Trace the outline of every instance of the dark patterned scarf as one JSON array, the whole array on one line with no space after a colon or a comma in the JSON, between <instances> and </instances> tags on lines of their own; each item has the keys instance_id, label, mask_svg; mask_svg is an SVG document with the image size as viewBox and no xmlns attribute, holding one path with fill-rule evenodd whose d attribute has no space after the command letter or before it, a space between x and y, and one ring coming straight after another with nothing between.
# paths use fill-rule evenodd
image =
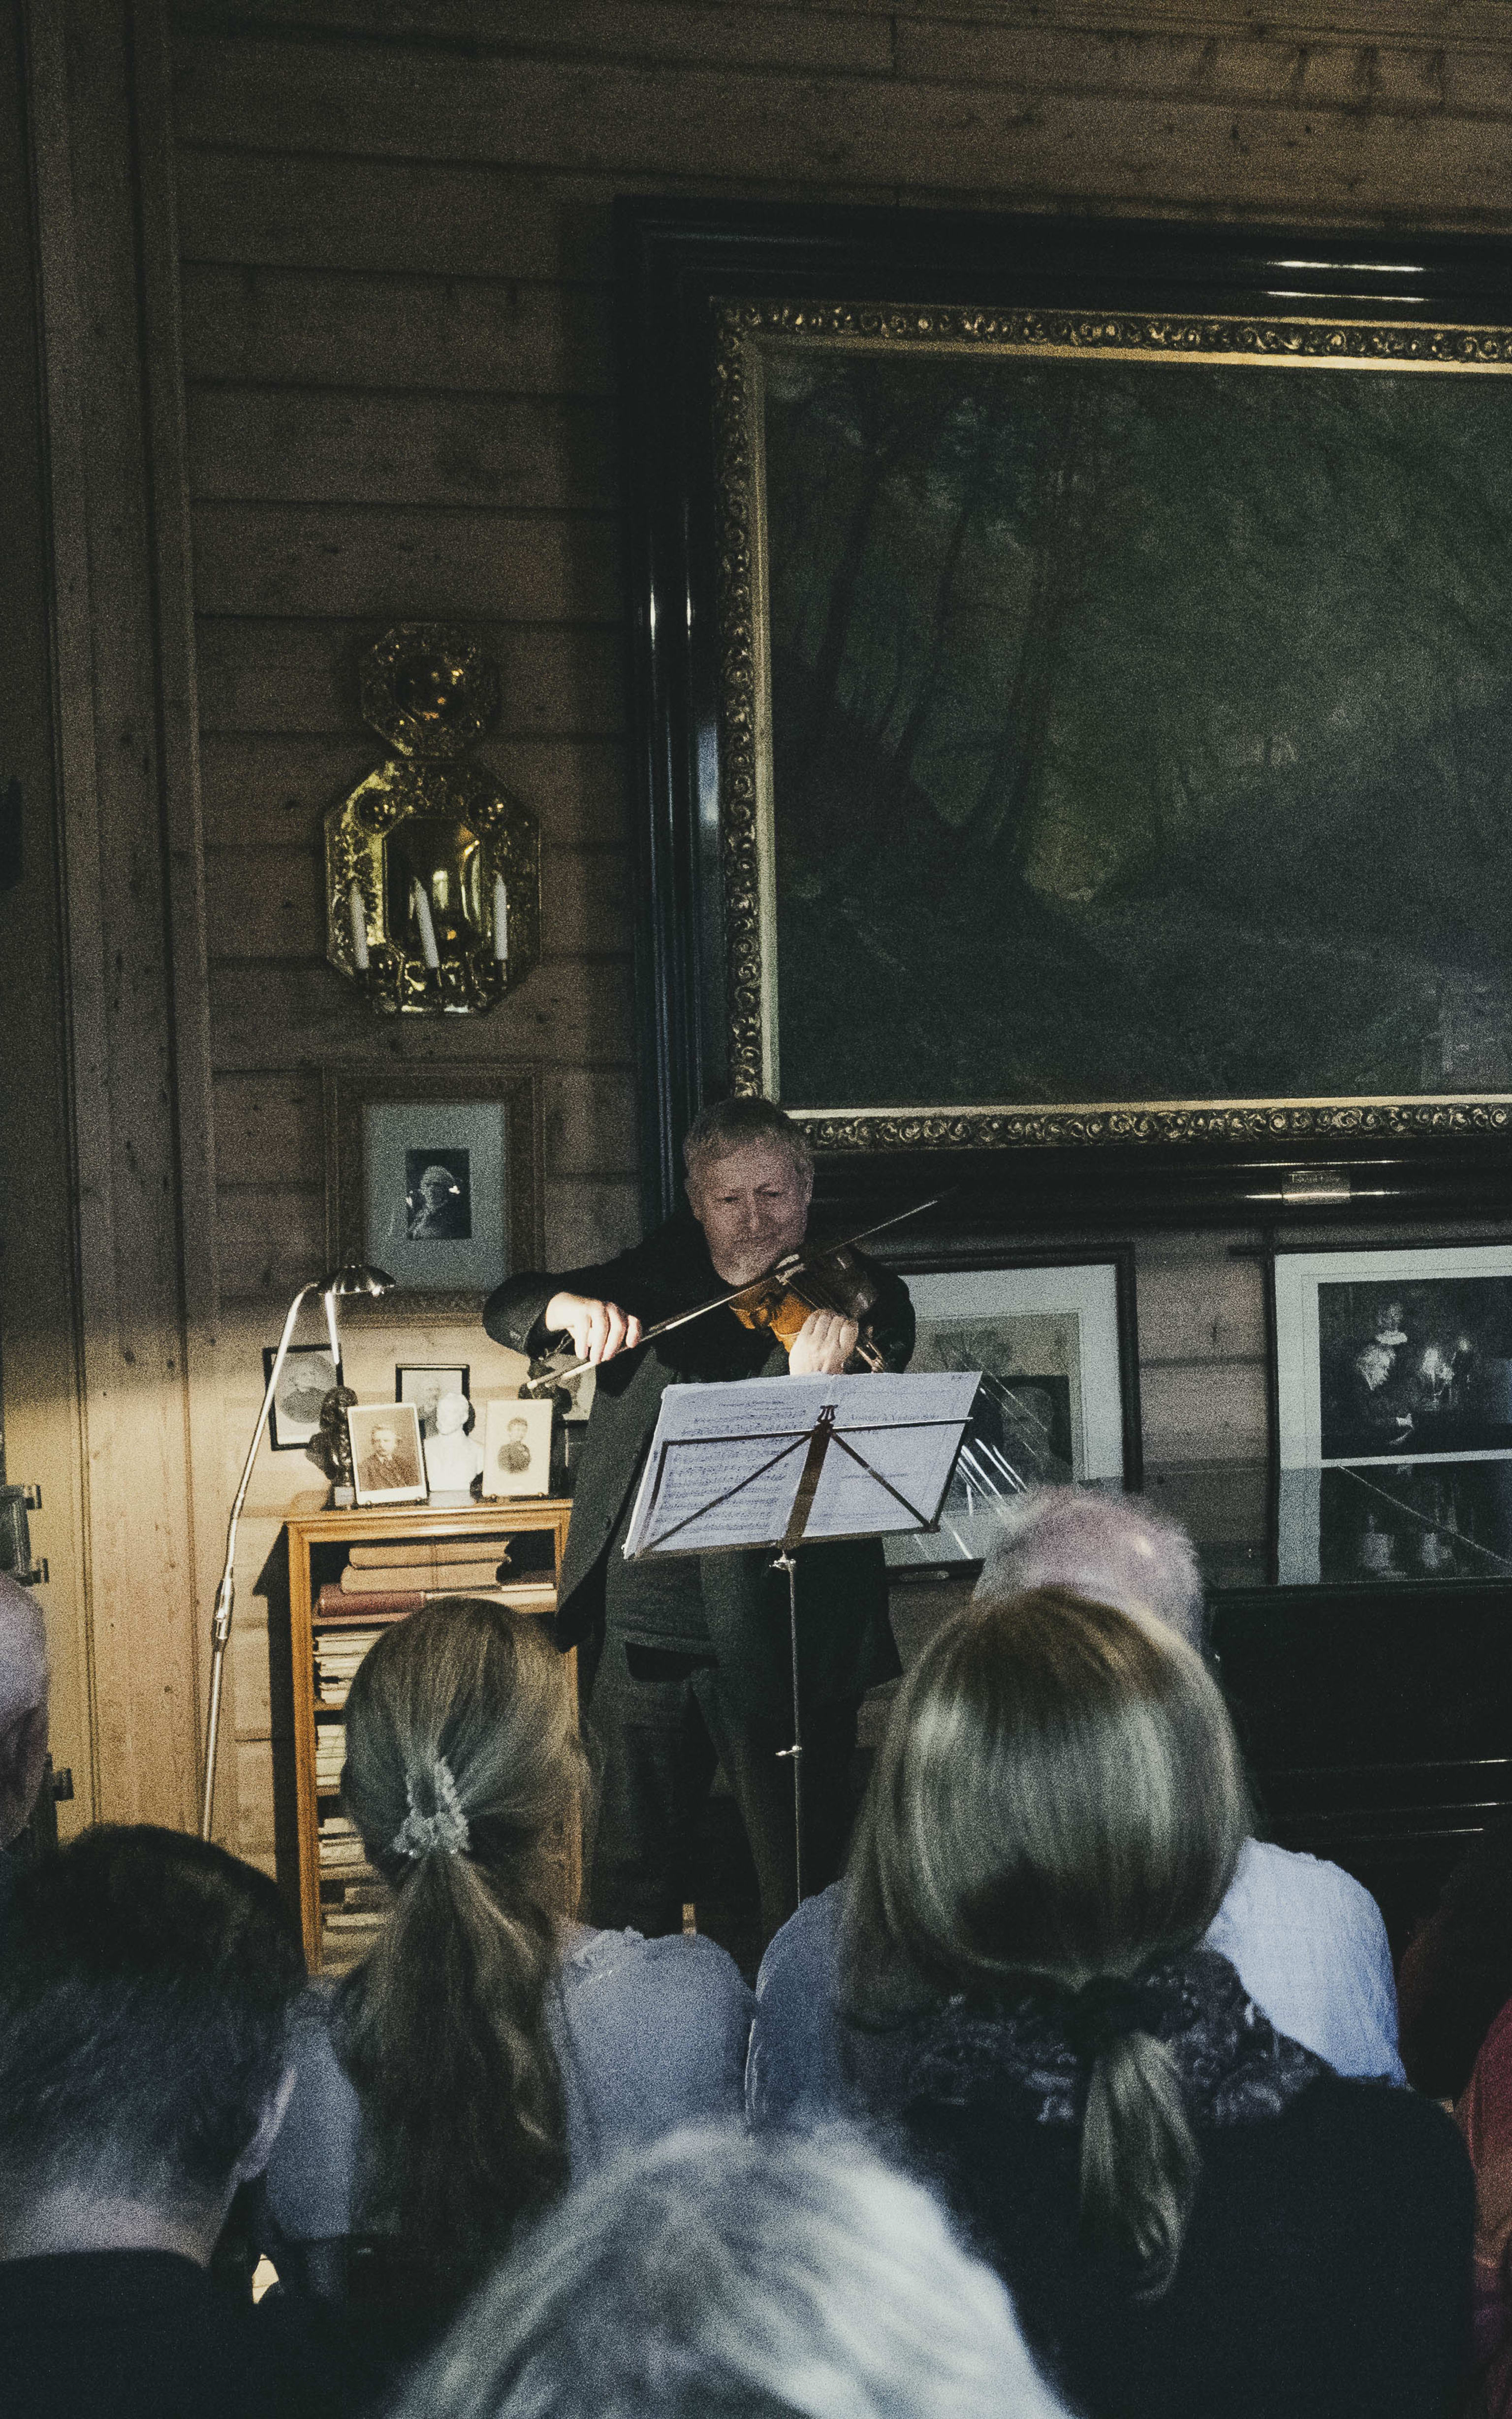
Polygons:
<instances>
[{"instance_id":1,"label":"dark patterned scarf","mask_svg":"<svg viewBox=\"0 0 1512 2419\"><path fill-rule=\"evenodd\" d=\"M1041 2124L1071 2125L1081 2122L1094 2057L1114 2035L1137 2028L1171 2047L1185 2087L1189 2117L1196 2127L1257 2123L1278 2117L1304 2089L1330 2071L1319 2057L1277 2031L1248 1996L1232 1964L1215 1951L1199 1948L1153 1964L1129 1982L1095 1982L1080 1993L1041 1990L1008 2003L954 1998L894 2046L888 2094L896 2110L917 2101L959 2103L984 2088L1023 2098L1025 2115Z\"/></svg>"}]
</instances>

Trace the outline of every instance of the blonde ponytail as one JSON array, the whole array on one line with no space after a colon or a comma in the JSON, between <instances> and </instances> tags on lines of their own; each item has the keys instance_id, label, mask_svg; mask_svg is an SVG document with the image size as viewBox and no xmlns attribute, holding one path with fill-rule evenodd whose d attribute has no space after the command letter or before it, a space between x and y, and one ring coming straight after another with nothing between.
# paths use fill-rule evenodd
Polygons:
<instances>
[{"instance_id":1,"label":"blonde ponytail","mask_svg":"<svg viewBox=\"0 0 1512 2419\"><path fill-rule=\"evenodd\" d=\"M1139 2276L1137 2290L1143 2298L1158 2299L1174 2278L1199 2179L1200 2161L1173 2051L1150 2034L1133 2030L1111 2042L1093 2062L1083 2125L1080 2169L1082 2231L1087 2240L1109 2243L1129 2255Z\"/></svg>"},{"instance_id":2,"label":"blonde ponytail","mask_svg":"<svg viewBox=\"0 0 1512 2419\"><path fill-rule=\"evenodd\" d=\"M1053 1588L968 1608L937 1632L903 1683L877 1759L852 1855L841 1951L843 2006L855 2025L874 2031L921 2017L959 1994L980 2005L1048 2000L1091 2078L1081 2129L1081 2209L1084 2232L1128 2252L1147 2296L1162 2293L1174 2274L1197 2184L1199 2159L1173 2053L1142 2026L1138 1980L1145 1967L1197 1944L1222 1903L1245 1835L1248 1809L1237 1745L1219 1689L1198 1655L1175 1633Z\"/></svg>"},{"instance_id":3,"label":"blonde ponytail","mask_svg":"<svg viewBox=\"0 0 1512 2419\"><path fill-rule=\"evenodd\" d=\"M344 1796L373 1859L397 1891L393 1915L365 1963L339 1989L334 2039L363 2103L368 2202L376 2229L393 2233L415 2288L429 2299L455 2300L471 2288L507 2244L517 2224L548 2204L567 2182L563 2090L547 2011L563 1940L567 1834L580 1813L582 1765L570 1691L560 1659L532 1625L496 1605L461 1597L437 1602L386 1632L360 1668L348 1695Z\"/></svg>"}]
</instances>

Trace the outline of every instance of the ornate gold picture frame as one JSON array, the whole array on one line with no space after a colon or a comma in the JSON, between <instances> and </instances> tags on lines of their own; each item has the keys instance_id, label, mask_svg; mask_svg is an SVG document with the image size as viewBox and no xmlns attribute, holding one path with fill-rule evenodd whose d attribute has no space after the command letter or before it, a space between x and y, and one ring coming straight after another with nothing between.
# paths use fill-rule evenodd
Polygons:
<instances>
[{"instance_id":1,"label":"ornate gold picture frame","mask_svg":"<svg viewBox=\"0 0 1512 2419\"><path fill-rule=\"evenodd\" d=\"M823 1150L1174 1144L1341 1145L1512 1131L1512 328L1303 310L1273 316L871 303L773 298L722 301L715 311L714 484L718 522L718 806L729 1087L780 1097Z\"/></svg>"}]
</instances>

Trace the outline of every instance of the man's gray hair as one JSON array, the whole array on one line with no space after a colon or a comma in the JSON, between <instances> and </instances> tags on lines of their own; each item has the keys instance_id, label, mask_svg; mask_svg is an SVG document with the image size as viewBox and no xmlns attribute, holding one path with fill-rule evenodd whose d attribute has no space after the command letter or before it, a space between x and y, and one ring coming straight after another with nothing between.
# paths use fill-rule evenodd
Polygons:
<instances>
[{"instance_id":1,"label":"man's gray hair","mask_svg":"<svg viewBox=\"0 0 1512 2419\"><path fill-rule=\"evenodd\" d=\"M811 1167L811 1157L802 1129L775 1103L762 1097L743 1097L713 1103L701 1112L690 1126L683 1145L684 1164L690 1180L695 1178L702 1167L753 1143L775 1144L785 1150L800 1173Z\"/></svg>"},{"instance_id":2,"label":"man's gray hair","mask_svg":"<svg viewBox=\"0 0 1512 2419\"><path fill-rule=\"evenodd\" d=\"M1206 1648L1207 1627L1201 1575L1191 1538L1178 1523L1151 1510L1142 1499L1105 1494L1090 1487L1046 1487L1009 1500L1002 1507L1002 1527L975 1592L975 1600L995 1603L1035 1589L1054 1587L1127 1612L1152 1614L1200 1652Z\"/></svg>"},{"instance_id":3,"label":"man's gray hair","mask_svg":"<svg viewBox=\"0 0 1512 2419\"><path fill-rule=\"evenodd\" d=\"M1063 2408L1035 2369L1001 2282L957 2245L934 2200L840 2128L804 2138L700 2127L628 2153L571 2194L485 2288L399 2403L393 2419L1064 2419Z\"/></svg>"}]
</instances>

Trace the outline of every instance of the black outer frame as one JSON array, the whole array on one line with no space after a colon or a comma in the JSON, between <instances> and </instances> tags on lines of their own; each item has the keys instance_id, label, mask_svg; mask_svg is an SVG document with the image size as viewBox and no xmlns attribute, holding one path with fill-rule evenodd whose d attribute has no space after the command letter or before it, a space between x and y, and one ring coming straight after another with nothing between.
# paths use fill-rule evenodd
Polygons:
<instances>
[{"instance_id":1,"label":"black outer frame","mask_svg":"<svg viewBox=\"0 0 1512 2419\"><path fill-rule=\"evenodd\" d=\"M280 1441L277 1432L277 1408L275 1400L269 1405L268 1440L270 1450L279 1452L306 1451L306 1441L301 1439ZM285 1355L285 1364L297 1356L330 1352L329 1341L313 1344L290 1345ZM262 1349L265 1392L277 1356L277 1347L264 1346ZM336 1364L335 1386L345 1383L342 1366L339 1360Z\"/></svg>"},{"instance_id":2,"label":"black outer frame","mask_svg":"<svg viewBox=\"0 0 1512 2419\"><path fill-rule=\"evenodd\" d=\"M948 1244L919 1237L905 1243L888 1239L886 1252L879 1246L875 1256L906 1283L914 1275L979 1271L1040 1269L1112 1265L1115 1270L1124 1489L1132 1493L1142 1487L1143 1474L1135 1258L1134 1247L1130 1241L1092 1242L1082 1248L1025 1247L961 1230L959 1241Z\"/></svg>"},{"instance_id":3,"label":"black outer frame","mask_svg":"<svg viewBox=\"0 0 1512 2419\"><path fill-rule=\"evenodd\" d=\"M718 821L717 540L712 436L713 299L750 296L1292 316L1310 300L1340 316L1512 322L1512 258L1494 239L909 209L634 198L616 203L629 596L629 695L640 855L637 994L642 1082L642 1178L648 1224L671 1213L681 1195L680 1139L700 1107L725 1090L723 914ZM815 1198L845 1226L848 1204L865 1201L873 1215L952 1185L997 1226L1017 1232L1155 1225L1356 1223L1362 1215L1436 1219L1503 1210L1512 1191L1512 1134L1365 1144L1152 1146L832 1154L820 1162ZM1332 1205L1286 1199L1285 1174L1310 1163L1350 1170L1357 1198Z\"/></svg>"}]
</instances>

